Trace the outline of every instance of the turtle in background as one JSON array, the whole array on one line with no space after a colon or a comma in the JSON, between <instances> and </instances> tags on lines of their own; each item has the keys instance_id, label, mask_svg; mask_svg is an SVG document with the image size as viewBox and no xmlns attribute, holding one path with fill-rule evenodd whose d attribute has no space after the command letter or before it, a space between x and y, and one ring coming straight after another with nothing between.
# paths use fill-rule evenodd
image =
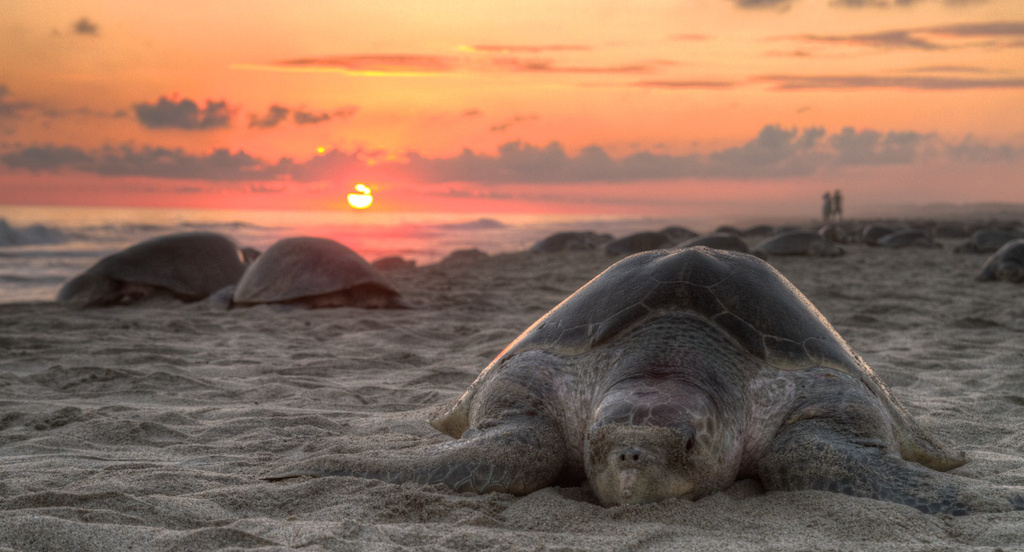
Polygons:
<instances>
[{"instance_id":1,"label":"turtle in background","mask_svg":"<svg viewBox=\"0 0 1024 552\"><path fill-rule=\"evenodd\" d=\"M905 504L927 513L965 514L970 512L1024 509L1024 500L1017 492L944 473L967 462L966 455L941 443L920 426L870 367L855 353L818 311L783 275L753 255L698 247L640 253L614 264L534 323L487 366L461 397L437 410L429 423L454 440L424 446L366 453L316 456L264 478L273 481L303 476L357 476L399 483L442 484L458 492L504 492L521 495L552 485L578 484L587 480L601 505L609 506L677 498L694 500L725 488L740 478L757 477L768 491L823 490Z\"/></svg>"},{"instance_id":2,"label":"turtle in background","mask_svg":"<svg viewBox=\"0 0 1024 552\"><path fill-rule=\"evenodd\" d=\"M247 248L243 251L229 237L207 231L166 235L146 240L104 258L84 272L65 283L56 296L58 302L81 307L89 307L132 304L157 296L169 296L182 301L189 302L201 300L221 289L236 283L245 270L248 257L255 255L255 251Z\"/></svg>"},{"instance_id":3,"label":"turtle in background","mask_svg":"<svg viewBox=\"0 0 1024 552\"><path fill-rule=\"evenodd\" d=\"M942 248L941 244L937 243L927 234L923 231L911 228L907 228L892 232L883 236L877 240L877 245L882 247L895 248L913 247L936 248Z\"/></svg>"},{"instance_id":4,"label":"turtle in background","mask_svg":"<svg viewBox=\"0 0 1024 552\"><path fill-rule=\"evenodd\" d=\"M972 233L968 241L954 248L954 252L959 253L992 253L996 251L1005 244L1015 239L1024 237L1020 232L995 228L980 229Z\"/></svg>"},{"instance_id":5,"label":"turtle in background","mask_svg":"<svg viewBox=\"0 0 1024 552\"><path fill-rule=\"evenodd\" d=\"M716 249L749 253L750 249L747 243L737 234L730 232L714 232L709 234L701 235L676 245L673 249L678 249L699 246L709 247Z\"/></svg>"},{"instance_id":6,"label":"turtle in background","mask_svg":"<svg viewBox=\"0 0 1024 552\"><path fill-rule=\"evenodd\" d=\"M1018 283L1024 282L1024 238L1018 238L1006 243L987 259L976 279L980 281L1001 280Z\"/></svg>"},{"instance_id":7,"label":"turtle in background","mask_svg":"<svg viewBox=\"0 0 1024 552\"><path fill-rule=\"evenodd\" d=\"M612 236L608 234L602 234L591 231L567 231L553 234L535 243L529 250L534 253L550 253L572 251L593 250L602 245L613 240Z\"/></svg>"},{"instance_id":8,"label":"turtle in background","mask_svg":"<svg viewBox=\"0 0 1024 552\"><path fill-rule=\"evenodd\" d=\"M273 303L315 308L348 306L366 308L409 308L408 304L382 274L351 249L333 240L314 237L293 237L280 240L272 245L251 264L236 285L231 300L232 305L239 306Z\"/></svg>"},{"instance_id":9,"label":"turtle in background","mask_svg":"<svg viewBox=\"0 0 1024 552\"><path fill-rule=\"evenodd\" d=\"M770 256L797 256L795 255L830 257L843 255L845 251L830 240L817 232L797 230L779 234L767 239L759 244L754 248L753 253L762 258Z\"/></svg>"}]
</instances>

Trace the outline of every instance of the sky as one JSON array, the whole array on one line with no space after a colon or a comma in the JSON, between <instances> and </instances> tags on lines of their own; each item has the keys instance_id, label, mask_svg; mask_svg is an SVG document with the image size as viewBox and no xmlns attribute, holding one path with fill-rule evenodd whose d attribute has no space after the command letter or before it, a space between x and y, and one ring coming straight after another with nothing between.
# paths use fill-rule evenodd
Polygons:
<instances>
[{"instance_id":1,"label":"sky","mask_svg":"<svg viewBox=\"0 0 1024 552\"><path fill-rule=\"evenodd\" d=\"M0 204L251 209L348 210L345 198L358 183L370 188L375 201L367 213L537 214L578 213L663 216L818 213L823 192L842 188L847 215L866 215L883 206L945 203L1024 202L1024 11L1019 0L597 0L294 2L247 0L153 2L5 0L0 21Z\"/></svg>"}]
</instances>

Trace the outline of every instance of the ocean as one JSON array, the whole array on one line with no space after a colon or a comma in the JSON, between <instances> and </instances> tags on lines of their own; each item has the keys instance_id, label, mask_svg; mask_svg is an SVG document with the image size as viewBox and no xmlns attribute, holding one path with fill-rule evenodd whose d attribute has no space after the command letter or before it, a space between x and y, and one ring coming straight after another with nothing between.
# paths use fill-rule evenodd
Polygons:
<instances>
[{"instance_id":1,"label":"ocean","mask_svg":"<svg viewBox=\"0 0 1024 552\"><path fill-rule=\"evenodd\" d=\"M593 230L618 237L642 230L658 230L669 225L680 225L699 232L708 230L714 223L710 220L680 220L586 216L552 216L510 215L484 216L441 214L396 214L369 212L222 211L207 210L0 206L0 303L52 301L63 283L106 256L151 237L181 232L208 231L223 233L242 245L264 250L280 238L295 236L325 237L341 242L370 261L393 255L416 261L419 266L436 263L455 250L475 248L490 254L525 250L548 235L566 230Z\"/></svg>"}]
</instances>

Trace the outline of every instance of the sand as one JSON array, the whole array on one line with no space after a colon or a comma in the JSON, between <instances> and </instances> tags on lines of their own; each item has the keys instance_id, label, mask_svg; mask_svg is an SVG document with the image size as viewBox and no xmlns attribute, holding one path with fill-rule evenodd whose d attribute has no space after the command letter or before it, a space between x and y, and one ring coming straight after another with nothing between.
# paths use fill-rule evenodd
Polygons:
<instances>
[{"instance_id":1,"label":"sand","mask_svg":"<svg viewBox=\"0 0 1024 552\"><path fill-rule=\"evenodd\" d=\"M431 266L390 276L417 309L408 311L239 309L219 312L195 303L75 311L53 303L0 304L0 548L18 550L211 550L215 549L392 550L922 550L1009 549L1024 546L1024 511L954 517L926 515L908 507L824 492L766 493L755 480L745 480L702 500L602 508L585 487L547 488L527 496L457 494L442 488L341 477L264 482L260 476L314 454L394 449L447 440L426 423L432 407L459 395L480 370L528 325L612 262L604 254L501 255L456 266ZM888 250L852 245L842 258L777 258L771 262L810 298L928 429L967 451L973 460L956 473L995 484L1024 485L1024 285L972 281L985 256L952 254L949 242L944 250Z\"/></svg>"}]
</instances>

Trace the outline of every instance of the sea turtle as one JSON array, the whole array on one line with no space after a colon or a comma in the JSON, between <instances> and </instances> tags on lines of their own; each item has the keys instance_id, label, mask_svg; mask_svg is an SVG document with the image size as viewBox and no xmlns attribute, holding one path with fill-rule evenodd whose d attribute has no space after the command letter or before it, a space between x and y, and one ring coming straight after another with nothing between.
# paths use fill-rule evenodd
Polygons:
<instances>
[{"instance_id":1,"label":"sea turtle","mask_svg":"<svg viewBox=\"0 0 1024 552\"><path fill-rule=\"evenodd\" d=\"M911 228L907 228L892 232L883 236L877 240L877 245L890 248L918 247L933 248L940 248L941 244L937 243L927 234L923 231Z\"/></svg>"},{"instance_id":2,"label":"sea turtle","mask_svg":"<svg viewBox=\"0 0 1024 552\"><path fill-rule=\"evenodd\" d=\"M767 490L826 490L908 504L926 512L965 513L969 511L1024 508L1024 500L997 489L979 493L963 478L940 472L965 464L966 454L945 447L918 425L878 377L797 289L767 263L748 254L693 247L640 253L617 262L542 317L500 353L458 399L437 411L430 424L455 440L375 454L327 455L306 460L266 479L277 480L306 475L343 475L447 486L456 491L528 493L546 486L587 480L600 503L607 506L675 498L696 499L727 487L738 478L758 477Z\"/></svg>"},{"instance_id":3,"label":"sea turtle","mask_svg":"<svg viewBox=\"0 0 1024 552\"><path fill-rule=\"evenodd\" d=\"M699 236L676 245L673 249L678 249L697 246L703 246L723 250L736 251L746 253L750 252L749 247L745 241L736 234L729 232L715 232L713 233Z\"/></svg>"},{"instance_id":4,"label":"sea turtle","mask_svg":"<svg viewBox=\"0 0 1024 552\"><path fill-rule=\"evenodd\" d=\"M665 232L644 231L626 236L605 244L605 251L608 255L621 256L654 249L669 247L676 242Z\"/></svg>"},{"instance_id":5,"label":"sea turtle","mask_svg":"<svg viewBox=\"0 0 1024 552\"><path fill-rule=\"evenodd\" d=\"M83 273L68 281L58 293L57 301L82 307L128 304L156 295L169 295L184 301L196 301L238 281L245 269L245 255L232 240L219 233L195 232L161 236L141 242L104 258Z\"/></svg>"},{"instance_id":6,"label":"sea turtle","mask_svg":"<svg viewBox=\"0 0 1024 552\"><path fill-rule=\"evenodd\" d=\"M313 237L293 237L279 240L258 257L246 271L236 286L232 302L236 305L248 305L268 303L292 304L313 308L349 306L367 308L407 308L408 304L402 299L398 291L375 269L360 256L347 247L333 240Z\"/></svg>"},{"instance_id":7,"label":"sea turtle","mask_svg":"<svg viewBox=\"0 0 1024 552\"><path fill-rule=\"evenodd\" d=\"M816 232L796 230L776 235L760 243L754 248L753 253L763 258L769 256L789 256L796 255L832 257L844 254L844 250Z\"/></svg>"},{"instance_id":8,"label":"sea turtle","mask_svg":"<svg viewBox=\"0 0 1024 552\"><path fill-rule=\"evenodd\" d=\"M881 238L895 231L896 229L887 225L869 224L862 229L861 234L861 239L865 244L873 246L879 245L878 242Z\"/></svg>"},{"instance_id":9,"label":"sea turtle","mask_svg":"<svg viewBox=\"0 0 1024 552\"><path fill-rule=\"evenodd\" d=\"M954 252L959 253L991 253L996 251L1006 243L1012 240L1019 238L1024 237L1020 232L996 228L984 228L973 232L967 242L955 247Z\"/></svg>"},{"instance_id":10,"label":"sea turtle","mask_svg":"<svg viewBox=\"0 0 1024 552\"><path fill-rule=\"evenodd\" d=\"M608 234L601 234L590 231L570 231L552 234L533 245L529 251L536 253L550 253L583 250L594 250L600 245L612 241L612 236Z\"/></svg>"},{"instance_id":11,"label":"sea turtle","mask_svg":"<svg viewBox=\"0 0 1024 552\"><path fill-rule=\"evenodd\" d=\"M1006 243L987 259L977 277L978 281L997 280L1003 280L1013 282L1024 282L1024 238L1019 238Z\"/></svg>"}]
</instances>

